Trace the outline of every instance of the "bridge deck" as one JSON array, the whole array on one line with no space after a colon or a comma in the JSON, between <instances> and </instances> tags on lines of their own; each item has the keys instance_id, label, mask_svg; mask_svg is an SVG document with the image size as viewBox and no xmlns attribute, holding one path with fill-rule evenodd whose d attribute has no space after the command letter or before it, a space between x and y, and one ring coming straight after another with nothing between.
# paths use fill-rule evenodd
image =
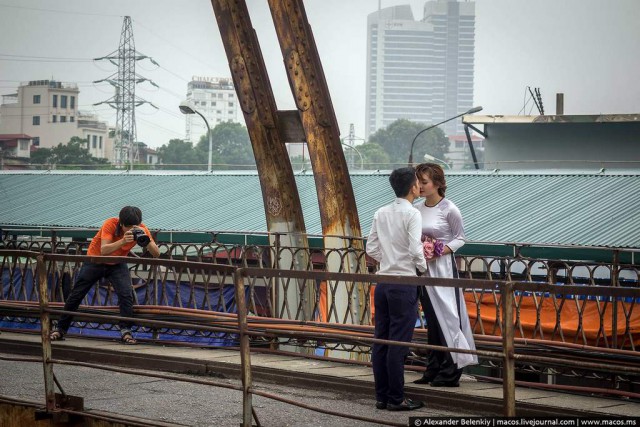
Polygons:
<instances>
[{"instance_id":1,"label":"bridge deck","mask_svg":"<svg viewBox=\"0 0 640 427\"><path fill-rule=\"evenodd\" d=\"M154 370L227 376L233 378L240 378L240 354L236 350L167 346L152 344L142 344L135 346L126 346L112 340L69 337L64 341L53 343L53 358ZM370 396L373 408L373 376L370 367L349 365L339 362L309 359L291 355L252 353L251 358L253 379L257 381L270 382L292 386L339 389L365 397ZM640 416L640 403L616 398L606 398L586 396L553 391L516 387L517 414L521 416ZM406 389L408 395L425 401L430 406L450 409L463 408L465 413L474 413L500 416L502 412L502 385L478 381L464 375L459 388L434 388L427 385L415 385L410 382L420 376L415 372L406 372ZM41 356L40 335L9 332L1 332L0 337L0 349L5 353Z\"/></svg>"}]
</instances>

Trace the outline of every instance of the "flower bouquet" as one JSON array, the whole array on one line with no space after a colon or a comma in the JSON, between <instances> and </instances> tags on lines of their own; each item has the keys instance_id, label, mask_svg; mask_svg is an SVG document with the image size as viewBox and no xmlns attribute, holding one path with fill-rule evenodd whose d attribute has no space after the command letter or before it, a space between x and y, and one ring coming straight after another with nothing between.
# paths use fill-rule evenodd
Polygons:
<instances>
[{"instance_id":1,"label":"flower bouquet","mask_svg":"<svg viewBox=\"0 0 640 427\"><path fill-rule=\"evenodd\" d=\"M443 256L444 250L444 246L443 242L432 237L423 234L421 239L423 247L423 253L426 260L429 261L435 257Z\"/></svg>"}]
</instances>

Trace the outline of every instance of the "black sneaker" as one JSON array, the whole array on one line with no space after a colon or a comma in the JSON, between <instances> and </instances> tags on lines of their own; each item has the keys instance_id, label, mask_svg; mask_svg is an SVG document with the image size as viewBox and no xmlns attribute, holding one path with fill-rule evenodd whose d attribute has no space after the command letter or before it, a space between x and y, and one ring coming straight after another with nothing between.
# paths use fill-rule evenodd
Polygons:
<instances>
[{"instance_id":1,"label":"black sneaker","mask_svg":"<svg viewBox=\"0 0 640 427\"><path fill-rule=\"evenodd\" d=\"M382 410L387 409L387 403L382 401L377 401L375 406L376 408L377 409Z\"/></svg>"},{"instance_id":2,"label":"black sneaker","mask_svg":"<svg viewBox=\"0 0 640 427\"><path fill-rule=\"evenodd\" d=\"M387 410L392 411L409 411L418 409L424 407L424 402L410 399L406 398L403 402L399 404L395 404L389 403L387 405Z\"/></svg>"}]
</instances>

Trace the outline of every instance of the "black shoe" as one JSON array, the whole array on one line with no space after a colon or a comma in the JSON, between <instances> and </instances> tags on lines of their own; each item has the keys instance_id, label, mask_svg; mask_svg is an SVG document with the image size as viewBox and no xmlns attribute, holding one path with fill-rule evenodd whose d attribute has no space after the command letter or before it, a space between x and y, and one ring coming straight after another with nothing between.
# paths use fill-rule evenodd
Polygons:
<instances>
[{"instance_id":1,"label":"black shoe","mask_svg":"<svg viewBox=\"0 0 640 427\"><path fill-rule=\"evenodd\" d=\"M429 384L433 387L459 387L459 381L452 381L434 380Z\"/></svg>"},{"instance_id":2,"label":"black shoe","mask_svg":"<svg viewBox=\"0 0 640 427\"><path fill-rule=\"evenodd\" d=\"M429 374L426 370L422 377L418 379L413 381L414 384L427 384L431 382L437 377L437 373L435 374Z\"/></svg>"},{"instance_id":3,"label":"black shoe","mask_svg":"<svg viewBox=\"0 0 640 427\"><path fill-rule=\"evenodd\" d=\"M377 409L382 410L387 409L387 402L377 401L375 406L376 408Z\"/></svg>"},{"instance_id":4,"label":"black shoe","mask_svg":"<svg viewBox=\"0 0 640 427\"><path fill-rule=\"evenodd\" d=\"M401 404L396 404L388 403L386 408L390 411L409 411L418 409L424 407L424 402L410 399L406 398Z\"/></svg>"}]
</instances>

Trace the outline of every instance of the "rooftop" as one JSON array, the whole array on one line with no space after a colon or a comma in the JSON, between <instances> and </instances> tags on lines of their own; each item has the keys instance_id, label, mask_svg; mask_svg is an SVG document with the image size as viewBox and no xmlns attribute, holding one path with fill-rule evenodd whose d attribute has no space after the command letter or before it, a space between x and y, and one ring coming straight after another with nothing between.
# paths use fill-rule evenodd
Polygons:
<instances>
[{"instance_id":1,"label":"rooftop","mask_svg":"<svg viewBox=\"0 0 640 427\"><path fill-rule=\"evenodd\" d=\"M99 227L105 218L116 215L123 205L137 205L143 210L145 223L152 229L171 231L218 231L267 232L259 180L256 172L233 171L209 173L203 172L151 171L121 172L87 171L0 171L0 226L73 227ZM468 239L476 242L573 245L620 248L640 248L640 171L636 170L498 171L447 172L447 196L458 205L463 215ZM394 199L388 180L389 171L362 171L351 175L363 235L368 235L375 210ZM322 234L314 179L312 174L297 174L296 179L308 234Z\"/></svg>"}]
</instances>

